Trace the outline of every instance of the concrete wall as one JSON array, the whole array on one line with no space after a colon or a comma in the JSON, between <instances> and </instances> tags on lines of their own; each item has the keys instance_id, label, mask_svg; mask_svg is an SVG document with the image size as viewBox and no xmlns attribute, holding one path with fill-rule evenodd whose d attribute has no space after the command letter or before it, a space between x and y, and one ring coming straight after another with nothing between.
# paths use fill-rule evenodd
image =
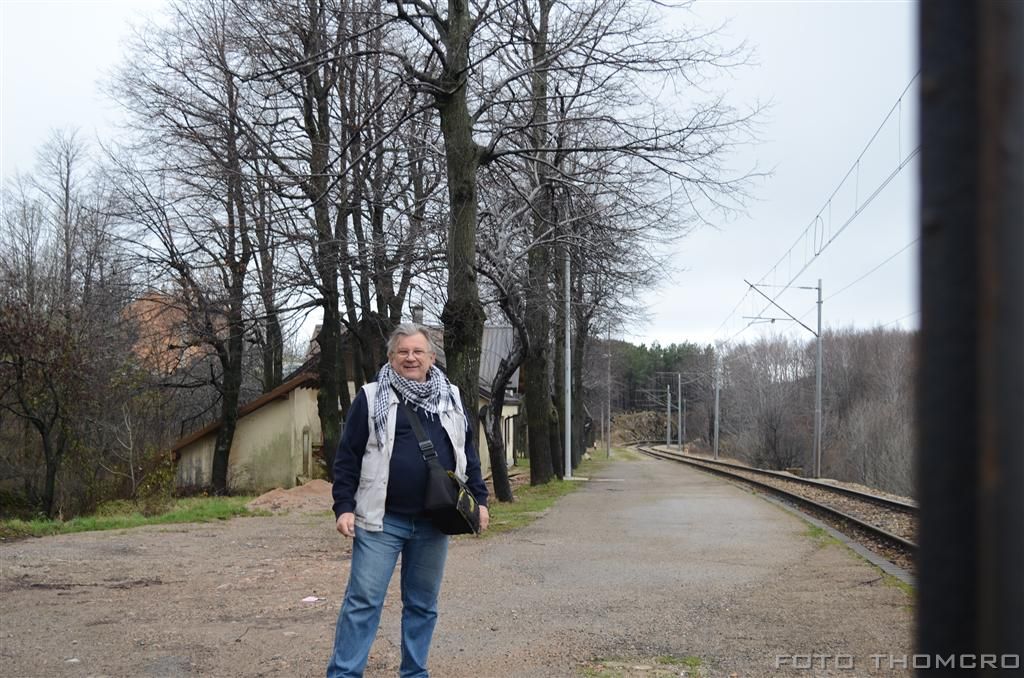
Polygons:
<instances>
[{"instance_id":1,"label":"concrete wall","mask_svg":"<svg viewBox=\"0 0 1024 678\"><path fill-rule=\"evenodd\" d=\"M176 472L176 487L183 488L205 487L211 485L213 450L214 452L215 435L209 435L189 445L181 450Z\"/></svg>"},{"instance_id":2,"label":"concrete wall","mask_svg":"<svg viewBox=\"0 0 1024 678\"><path fill-rule=\"evenodd\" d=\"M312 388L298 388L282 398L266 404L238 420L229 460L228 486L231 491L259 493L278 487L289 488L295 486L297 478L304 480L314 476L312 449L322 445L322 435L317 408L317 390ZM216 436L213 432L181 449L176 475L176 486L184 488L209 486L211 481L213 450ZM518 406L505 404L502 414L507 464L511 466L515 450L510 418L518 414ZM484 476L489 472L491 462L482 426L478 432L477 446Z\"/></svg>"},{"instance_id":3,"label":"concrete wall","mask_svg":"<svg viewBox=\"0 0 1024 678\"><path fill-rule=\"evenodd\" d=\"M313 447L322 447L322 433L317 408L317 389L301 388L290 393L292 446L293 476L308 479L312 478L314 474Z\"/></svg>"},{"instance_id":4,"label":"concrete wall","mask_svg":"<svg viewBox=\"0 0 1024 678\"><path fill-rule=\"evenodd\" d=\"M518 405L506 405L502 408L502 428L504 435L506 465L510 466L513 462L514 456L514 440L510 422L510 418L516 416L519 412ZM486 475L490 469L490 463L489 448L487 444L483 426L478 426L477 447L481 462L482 474ZM479 402L479 409L488 404L486 400L481 398Z\"/></svg>"},{"instance_id":5,"label":"concrete wall","mask_svg":"<svg viewBox=\"0 0 1024 678\"><path fill-rule=\"evenodd\" d=\"M228 469L228 486L233 491L249 491L260 492L277 487L289 488L295 486L293 438L291 416L292 410L291 403L293 391L287 399L280 399L266 404L258 410L239 420L232 446Z\"/></svg>"},{"instance_id":6,"label":"concrete wall","mask_svg":"<svg viewBox=\"0 0 1024 678\"><path fill-rule=\"evenodd\" d=\"M312 447L321 445L321 433L316 408L316 389L300 388L289 393L287 398L278 399L239 419L233 440L228 469L228 486L231 491L259 493L277 487L289 488L295 486L297 477L310 478L312 471ZM215 431L181 449L176 478L178 487L200 487L209 485L211 480L213 451L216 435Z\"/></svg>"}]
</instances>

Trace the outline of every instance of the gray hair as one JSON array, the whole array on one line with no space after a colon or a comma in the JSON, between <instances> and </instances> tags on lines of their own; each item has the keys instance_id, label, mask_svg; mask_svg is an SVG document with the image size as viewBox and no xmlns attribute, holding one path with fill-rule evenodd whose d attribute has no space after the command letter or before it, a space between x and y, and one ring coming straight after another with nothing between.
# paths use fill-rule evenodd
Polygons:
<instances>
[{"instance_id":1,"label":"gray hair","mask_svg":"<svg viewBox=\"0 0 1024 678\"><path fill-rule=\"evenodd\" d=\"M391 334L387 342L387 354L389 358L394 355L399 341L404 337L414 336L417 334L421 334L426 338L430 352L435 355L437 354L437 348L431 336L429 328L423 325L415 323L402 323L397 326Z\"/></svg>"}]
</instances>

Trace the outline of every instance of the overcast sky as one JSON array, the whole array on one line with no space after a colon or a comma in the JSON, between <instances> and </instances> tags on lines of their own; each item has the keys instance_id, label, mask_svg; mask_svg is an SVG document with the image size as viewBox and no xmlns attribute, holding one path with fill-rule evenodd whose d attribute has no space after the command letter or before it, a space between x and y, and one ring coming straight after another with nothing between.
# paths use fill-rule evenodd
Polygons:
<instances>
[{"instance_id":1,"label":"overcast sky","mask_svg":"<svg viewBox=\"0 0 1024 678\"><path fill-rule=\"evenodd\" d=\"M866 200L916 147L916 81L817 224L832 241L813 262L814 232L805 240L797 240L833 194L917 72L914 2L706 2L695 3L694 15L709 26L729 22L721 37L728 43L746 39L755 52L756 65L739 70L725 86L735 104L760 100L773 105L764 117L760 143L745 150L733 163L737 168L755 164L774 173L756 183L746 213L687 237L674 252L673 261L686 270L649 297L652 323L624 335L648 342L750 340L767 331L808 338L813 336L794 322L753 323L743 316L759 316L768 302L749 289L744 279L756 284L797 244L766 283L784 285L807 263L811 263L793 284L813 287L823 279L823 327L917 326L916 247L904 248L916 239L916 161L912 159L868 205ZM816 330L815 291L792 289L778 299L778 304ZM891 257L890 261L854 285L849 285ZM837 233L860 206L859 213L841 233ZM772 308L765 316L786 317ZM780 288L763 289L774 297Z\"/></svg>"},{"instance_id":2,"label":"overcast sky","mask_svg":"<svg viewBox=\"0 0 1024 678\"><path fill-rule=\"evenodd\" d=\"M690 16L710 26L729 21L721 37L729 45L746 39L757 63L737 71L720 85L736 106L768 101L772 105L761 120L761 141L730 160L731 166L773 170L771 176L755 182L746 212L686 237L671 256L682 272L646 298L651 313L648 326L620 328L616 334L632 341L744 341L770 331L808 338L812 335L794 322L753 323L743 316L757 316L768 302L749 290L744 281L783 284L807 264L795 285L812 286L821 278L824 292L823 320L825 327L917 326L916 247L910 246L916 236L916 88L911 88L858 165L854 163L916 73L915 5L911 2L717 2L698 0ZM163 4L158 0L101 0L47 1L0 0L0 173L6 179L16 171L32 170L36 151L54 128L77 127L90 139L108 139L115 133L116 109L101 95L98 84L119 60L129 21ZM815 328L815 291L792 289L779 298L778 304ZM802 241L799 235L817 222L818 244L834 238L814 260L814 230ZM868 197L909 157L908 163L869 204ZM852 167L854 172L829 204L828 200ZM772 308L765 315L784 317L782 312ZM773 296L779 288L763 289Z\"/></svg>"}]
</instances>

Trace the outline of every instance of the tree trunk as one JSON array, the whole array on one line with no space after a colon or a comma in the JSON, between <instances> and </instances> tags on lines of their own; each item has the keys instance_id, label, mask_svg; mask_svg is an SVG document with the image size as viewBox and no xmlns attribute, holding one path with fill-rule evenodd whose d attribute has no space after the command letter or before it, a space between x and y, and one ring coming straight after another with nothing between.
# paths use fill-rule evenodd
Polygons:
<instances>
[{"instance_id":1,"label":"tree trunk","mask_svg":"<svg viewBox=\"0 0 1024 678\"><path fill-rule=\"evenodd\" d=\"M37 424L37 429L40 435L44 453L45 466L44 485L41 500L41 507L47 517L53 519L55 511L55 480L63 454L63 444L57 445L54 440L52 428L48 429Z\"/></svg>"},{"instance_id":2,"label":"tree trunk","mask_svg":"<svg viewBox=\"0 0 1024 678\"><path fill-rule=\"evenodd\" d=\"M272 311L268 309L265 324L265 343L263 353L263 392L269 392L282 383L283 377L283 338L278 314L276 310Z\"/></svg>"},{"instance_id":3,"label":"tree trunk","mask_svg":"<svg viewBox=\"0 0 1024 678\"><path fill-rule=\"evenodd\" d=\"M529 337L529 348L523 364L523 377L526 385L524 396L527 413L526 421L531 470L531 486L549 482L554 477L552 432L557 436L557 427L551 428L551 399L548 358L550 335L550 297L549 293L550 259L549 245L551 224L548 218L552 211L553 194L546 157L541 157L535 166L540 188L532 222L533 243L527 255L528 279L525 318L525 323ZM547 105L548 77L544 65L547 59L548 19L551 4L550 0L541 0L537 28L533 36L532 57L535 68L531 78L532 97L533 145L540 150L549 146L548 113Z\"/></svg>"},{"instance_id":4,"label":"tree trunk","mask_svg":"<svg viewBox=\"0 0 1024 678\"><path fill-rule=\"evenodd\" d=\"M437 99L444 145L449 197L448 270L447 299L441 315L445 330L444 345L448 378L460 388L466 413L470 417L470 430L477 431L479 363L485 315L479 296L475 264L477 208L476 174L482 151L472 138L472 124L466 100L466 79L473 22L466 0L450 0L446 44L448 57L442 77L448 91Z\"/></svg>"},{"instance_id":5,"label":"tree trunk","mask_svg":"<svg viewBox=\"0 0 1024 678\"><path fill-rule=\"evenodd\" d=\"M318 413L321 426L323 451L328 479L333 481L333 464L336 448L340 440L341 425L339 403L341 388L348 386L341 383L341 374L338 368L340 336L340 323L336 279L335 280L332 293L330 281L324 283L324 298L322 302L324 311L323 323L317 340L320 348L320 357L318 374L320 385L317 398ZM320 276L328 275L329 271L322 270ZM330 268L329 264L318 264L326 269Z\"/></svg>"},{"instance_id":6,"label":"tree trunk","mask_svg":"<svg viewBox=\"0 0 1024 678\"><path fill-rule=\"evenodd\" d=\"M559 413L553 401L549 399L547 411L548 415L549 446L550 452L550 462L552 466L553 473L560 479L564 478L565 474L564 465L564 457L562 444L562 440L559 436Z\"/></svg>"},{"instance_id":7,"label":"tree trunk","mask_svg":"<svg viewBox=\"0 0 1024 678\"><path fill-rule=\"evenodd\" d=\"M309 178L304 184L306 196L312 206L316 243L315 262L323 311L322 325L317 339L320 350L318 376L320 384L317 403L328 480L333 480L333 462L341 427L339 404L340 392L345 385L341 383L338 365L341 331L338 275L345 222L343 201L335 205L330 194L333 170L331 160L332 127L331 106L339 65L330 59L305 69L302 96L303 128L310 143ZM310 3L306 38L303 43L304 58L318 58L334 38L324 35L322 19L323 6ZM338 212L334 221L331 217L332 204Z\"/></svg>"},{"instance_id":8,"label":"tree trunk","mask_svg":"<svg viewBox=\"0 0 1024 678\"><path fill-rule=\"evenodd\" d=\"M577 323L577 331L573 337L572 372L572 390L573 394L572 411L572 464L574 469L579 465L586 448L587 443L584 437L584 397L583 382L584 360L586 349L586 334L582 331L582 325Z\"/></svg>"},{"instance_id":9,"label":"tree trunk","mask_svg":"<svg viewBox=\"0 0 1024 678\"><path fill-rule=\"evenodd\" d=\"M565 375L565 326L570 320L565 313L565 277L564 263L565 247L555 247L553 251L558 252L557 261L552 264L553 285L555 292L553 296L558 300L553 327L554 355L552 359L553 379L554 386L552 400L554 415L552 421L557 430L552 437L555 442L552 446L552 455L554 466L559 477L565 477L565 449L564 445L566 428L571 423L566 421L565 412L565 390L566 386ZM552 206L552 216L554 211Z\"/></svg>"},{"instance_id":10,"label":"tree trunk","mask_svg":"<svg viewBox=\"0 0 1024 678\"><path fill-rule=\"evenodd\" d=\"M550 482L554 476L554 470L552 465L549 420L551 404L546 365L546 347L539 351L533 350L533 343L546 342L546 338L539 338L536 329L531 329L531 353L523 362L521 377L525 385L524 398L526 411L527 443L530 461L531 485L538 485ZM528 321L535 312L528 311Z\"/></svg>"},{"instance_id":11,"label":"tree trunk","mask_svg":"<svg viewBox=\"0 0 1024 678\"><path fill-rule=\"evenodd\" d=\"M493 487L498 500L504 502L512 501L513 497L508 475L504 437L501 424L501 415L505 400L505 390L512 375L522 362L523 352L519 343L515 342L510 356L502 359L491 385L491 400L483 409L484 430L489 450Z\"/></svg>"},{"instance_id":12,"label":"tree trunk","mask_svg":"<svg viewBox=\"0 0 1024 678\"><path fill-rule=\"evenodd\" d=\"M229 492L227 477L231 447L237 423L242 376L244 331L242 302L243 280L242 275L238 274L232 285L229 315L228 342L217 346L223 372L222 379L222 391L221 424L215 442L212 466L211 481L213 492L218 495L225 495Z\"/></svg>"}]
</instances>

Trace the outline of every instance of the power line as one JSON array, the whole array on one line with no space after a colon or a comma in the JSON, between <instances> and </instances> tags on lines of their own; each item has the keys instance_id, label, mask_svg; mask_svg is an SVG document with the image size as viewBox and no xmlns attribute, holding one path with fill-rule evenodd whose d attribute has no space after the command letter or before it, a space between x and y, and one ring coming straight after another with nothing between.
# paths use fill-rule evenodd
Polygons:
<instances>
[{"instance_id":1,"label":"power line","mask_svg":"<svg viewBox=\"0 0 1024 678\"><path fill-rule=\"evenodd\" d=\"M918 315L922 312L919 309L908 314L880 326L884 328L916 315Z\"/></svg>"},{"instance_id":2,"label":"power line","mask_svg":"<svg viewBox=\"0 0 1024 678\"><path fill-rule=\"evenodd\" d=\"M859 172L860 163L894 112L901 110L902 102L920 74L919 70L912 78L873 134L854 162L820 209L790 247L758 282L761 283L785 261L802 241L805 241L808 234L813 234L815 247L811 262L824 251L849 225L906 164L918 154L920 145L914 148L905 158L901 158L895 170L882 183L863 204L859 205L849 219L825 242L825 220L823 216L828 211L829 225L831 221L831 207L834 199L847 181L855 172ZM806 269L806 265L791 278L790 283ZM821 244L818 248L819 235L818 225L821 224Z\"/></svg>"},{"instance_id":3,"label":"power line","mask_svg":"<svg viewBox=\"0 0 1024 678\"><path fill-rule=\"evenodd\" d=\"M833 299L865 279L876 272L905 251L915 245L920 241L920 237L918 237L894 253L865 273L824 299L823 302ZM802 319L816 309L813 304L809 309L804 312L800 317Z\"/></svg>"},{"instance_id":4,"label":"power line","mask_svg":"<svg viewBox=\"0 0 1024 678\"><path fill-rule=\"evenodd\" d=\"M920 241L920 236L890 256L870 270L823 300L826 301L832 299L857 284L877 271L908 249L916 244Z\"/></svg>"},{"instance_id":5,"label":"power line","mask_svg":"<svg viewBox=\"0 0 1024 678\"><path fill-rule=\"evenodd\" d=\"M882 191L892 180L920 151L919 145L910 154L873 192L865 202L856 209L838 231L829 238L801 268L790 279L772 299L774 301L780 297L791 287L793 282L809 268L825 250L863 211ZM775 268L774 267L762 277L761 281L767 278ZM767 304L758 315L765 312L772 304Z\"/></svg>"},{"instance_id":6,"label":"power line","mask_svg":"<svg viewBox=\"0 0 1024 678\"><path fill-rule=\"evenodd\" d=\"M827 199L822 207L793 243L764 275L758 280L758 284L764 283L786 260L792 261L793 255L799 245L804 244L804 263L772 299L776 302L811 265L853 222L920 152L919 144L904 157L902 153L902 119L900 120L897 140L899 162L895 168L872 192L863 202L859 204L855 196L855 209L835 233L831 231L833 201L851 176L855 176L858 194L860 162L896 111L902 118L902 102L920 75L918 70L883 119L845 175ZM739 302L715 331L715 336L728 324L749 293L749 287ZM754 323L749 322L722 344L727 345ZM810 242L813 254L807 259L807 246ZM772 304L767 304L757 315L762 315Z\"/></svg>"}]
</instances>

